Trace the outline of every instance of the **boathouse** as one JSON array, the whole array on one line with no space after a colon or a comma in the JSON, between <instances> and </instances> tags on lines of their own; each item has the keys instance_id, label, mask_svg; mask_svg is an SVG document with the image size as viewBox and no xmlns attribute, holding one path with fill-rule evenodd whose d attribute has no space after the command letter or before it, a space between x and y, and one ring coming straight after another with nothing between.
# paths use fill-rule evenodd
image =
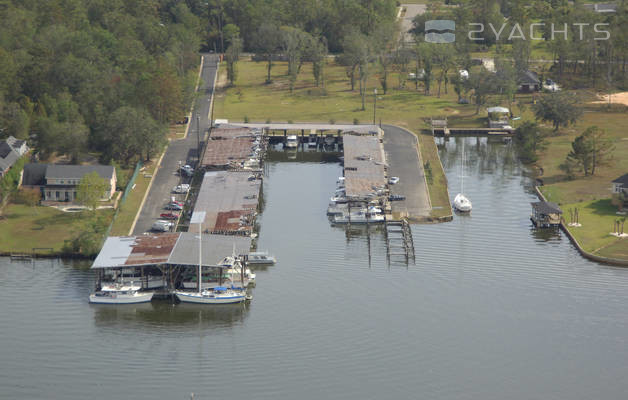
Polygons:
<instances>
[{"instance_id":1,"label":"boathouse","mask_svg":"<svg viewBox=\"0 0 628 400\"><path fill-rule=\"evenodd\" d=\"M556 203L550 202L540 201L531 203L532 208L532 212L531 219L535 226L540 228L553 227L559 226L562 218L562 211Z\"/></svg>"}]
</instances>

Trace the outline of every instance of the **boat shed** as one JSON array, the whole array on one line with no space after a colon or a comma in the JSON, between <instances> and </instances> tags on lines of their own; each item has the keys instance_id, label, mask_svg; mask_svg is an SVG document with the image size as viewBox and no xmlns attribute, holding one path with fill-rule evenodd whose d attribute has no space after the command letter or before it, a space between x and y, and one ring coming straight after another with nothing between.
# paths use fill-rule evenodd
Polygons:
<instances>
[{"instance_id":1,"label":"boat shed","mask_svg":"<svg viewBox=\"0 0 628 400\"><path fill-rule=\"evenodd\" d=\"M199 264L199 248L201 249L203 266L215 266L225 257L232 255L234 248L237 256L248 256L251 245L251 238L249 237L202 234L202 244L199 247L199 233L182 232L180 233L164 233L138 236L118 237L108 237L101 251L92 265L91 269L124 268L151 266L195 266Z\"/></svg>"},{"instance_id":2,"label":"boat shed","mask_svg":"<svg viewBox=\"0 0 628 400\"><path fill-rule=\"evenodd\" d=\"M562 217L562 211L559 206L555 203L551 202L540 201L531 203L532 209L532 213L531 218L534 224L538 227L555 227L560 225Z\"/></svg>"},{"instance_id":3,"label":"boat shed","mask_svg":"<svg viewBox=\"0 0 628 400\"><path fill-rule=\"evenodd\" d=\"M193 213L205 212L205 217L202 226L203 230L209 233L251 235L257 210L261 185L261 179L253 172L221 171L211 171L205 173L197 198Z\"/></svg>"},{"instance_id":4,"label":"boat shed","mask_svg":"<svg viewBox=\"0 0 628 400\"><path fill-rule=\"evenodd\" d=\"M363 135L345 134L343 138L344 156L344 165L345 187L347 199L355 201L367 201L376 198L386 187L386 169L385 156L382 144L379 137L374 135Z\"/></svg>"}]
</instances>

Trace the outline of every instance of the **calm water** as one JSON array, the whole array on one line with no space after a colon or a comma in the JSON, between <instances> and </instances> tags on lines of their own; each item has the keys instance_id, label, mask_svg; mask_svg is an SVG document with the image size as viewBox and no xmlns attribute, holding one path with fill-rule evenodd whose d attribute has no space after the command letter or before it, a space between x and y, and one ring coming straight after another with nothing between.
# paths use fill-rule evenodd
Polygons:
<instances>
[{"instance_id":1,"label":"calm water","mask_svg":"<svg viewBox=\"0 0 628 400\"><path fill-rule=\"evenodd\" d=\"M192 391L198 399L509 399L621 399L628 393L628 270L599 265L581 258L562 234L535 233L529 223L530 181L507 145L466 138L468 162L464 189L474 204L473 214L447 224L413 226L417 265L387 264L383 234L331 228L323 213L342 168L337 164L268 162L264 191L266 204L261 220L259 248L271 250L278 258L277 265L259 271L252 304L247 307L209 308L162 304L124 307L95 307L86 302L94 279L84 265L58 261L15 263L0 259L0 399L188 399ZM438 143L454 197L459 187L460 139Z\"/></svg>"}]
</instances>

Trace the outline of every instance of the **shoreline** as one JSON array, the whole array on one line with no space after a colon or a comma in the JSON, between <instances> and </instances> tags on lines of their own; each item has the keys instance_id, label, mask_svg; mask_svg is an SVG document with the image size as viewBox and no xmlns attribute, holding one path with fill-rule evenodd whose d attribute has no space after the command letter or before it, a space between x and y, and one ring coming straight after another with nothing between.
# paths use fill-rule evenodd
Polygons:
<instances>
[{"instance_id":1,"label":"shoreline","mask_svg":"<svg viewBox=\"0 0 628 400\"><path fill-rule=\"evenodd\" d=\"M561 219L560 228L564 232L581 255L586 258L593 261L604 264L622 267L628 267L628 260L618 259L605 257L596 255L585 250L584 249L573 235L568 228ZM534 189L536 194L539 199L543 201L547 201L545 197L539 189L539 186L534 185Z\"/></svg>"}]
</instances>

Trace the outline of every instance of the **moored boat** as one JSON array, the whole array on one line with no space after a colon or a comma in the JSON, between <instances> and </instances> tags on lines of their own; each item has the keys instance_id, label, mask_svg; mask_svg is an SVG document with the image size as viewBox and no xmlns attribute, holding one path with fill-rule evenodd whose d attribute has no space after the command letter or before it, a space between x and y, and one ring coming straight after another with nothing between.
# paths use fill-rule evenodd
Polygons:
<instances>
[{"instance_id":1,"label":"moored boat","mask_svg":"<svg viewBox=\"0 0 628 400\"><path fill-rule=\"evenodd\" d=\"M132 304L150 302L154 294L152 291L144 292L140 291L141 287L136 285L114 284L102 286L101 290L97 291L89 296L89 302L96 304Z\"/></svg>"},{"instance_id":2,"label":"moored boat","mask_svg":"<svg viewBox=\"0 0 628 400\"><path fill-rule=\"evenodd\" d=\"M275 264L276 260L274 256L270 255L267 251L258 251L249 253L247 260L247 264L254 265L264 265Z\"/></svg>"},{"instance_id":3,"label":"moored boat","mask_svg":"<svg viewBox=\"0 0 628 400\"><path fill-rule=\"evenodd\" d=\"M203 304L229 304L240 303L246 301L248 297L245 289L228 288L223 286L219 286L211 289L206 289L199 292L176 291L175 293L177 297L181 302Z\"/></svg>"}]
</instances>

